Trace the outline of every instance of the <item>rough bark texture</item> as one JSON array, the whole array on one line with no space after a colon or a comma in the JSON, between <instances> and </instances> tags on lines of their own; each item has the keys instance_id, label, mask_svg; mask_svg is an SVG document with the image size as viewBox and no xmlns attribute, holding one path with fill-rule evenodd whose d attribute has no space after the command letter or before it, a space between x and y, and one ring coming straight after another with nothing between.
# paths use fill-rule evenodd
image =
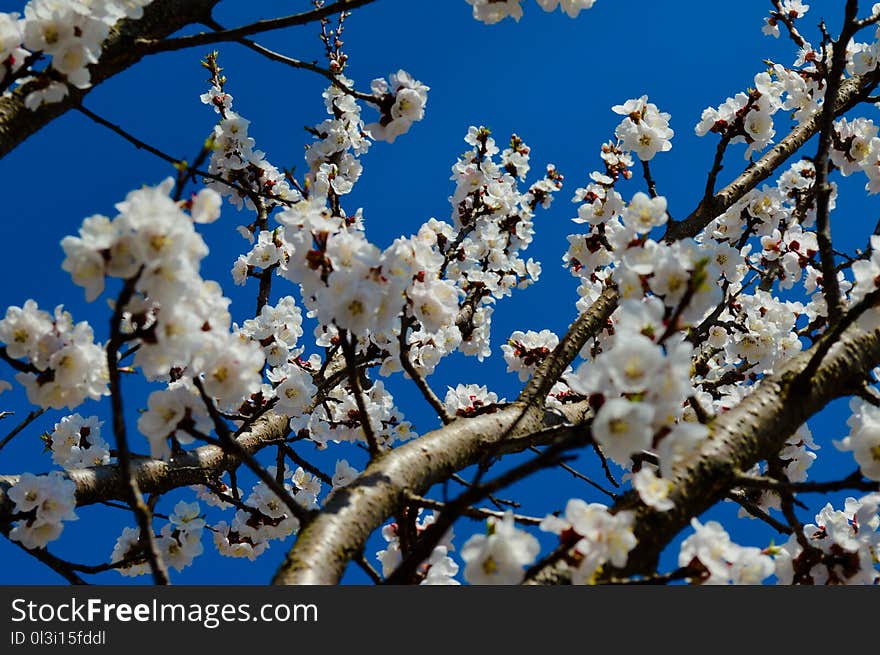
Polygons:
<instances>
[{"instance_id":1,"label":"rough bark texture","mask_svg":"<svg viewBox=\"0 0 880 655\"><path fill-rule=\"evenodd\" d=\"M238 459L217 446L210 445L198 448L169 462L152 459L133 460L131 468L139 488L144 493L163 493L182 486L204 483L239 465ZM76 483L76 497L78 507L108 500L126 500L128 496L128 486L117 463L93 468L72 470L67 472L67 476ZM237 440L245 451L253 453L283 437L289 424L286 416L270 413L256 422L251 430L240 435ZM6 493L9 487L16 483L20 475L0 475L0 524L7 524L14 508Z\"/></svg>"},{"instance_id":2,"label":"rough bark texture","mask_svg":"<svg viewBox=\"0 0 880 655\"><path fill-rule=\"evenodd\" d=\"M124 20L114 27L104 44L100 61L90 67L93 88L105 80L137 63L145 54L144 50L134 46L136 39L162 39L176 32L187 25L209 18L212 9L220 0L156 0L145 8L143 17L139 20ZM5 156L22 142L53 120L79 104L91 89L82 90L71 87L69 95L60 102L41 106L35 112L24 107L24 100L30 90L28 84L12 92L9 96L0 98L0 158Z\"/></svg>"},{"instance_id":3,"label":"rough bark texture","mask_svg":"<svg viewBox=\"0 0 880 655\"><path fill-rule=\"evenodd\" d=\"M507 453L515 449L514 442L525 437L522 450L535 443L530 437L545 427L541 408L515 403L497 412L456 421L391 451L373 462L354 482L331 495L320 512L299 535L295 544L273 579L274 584L335 584L339 582L348 563L363 547L367 539L402 503L410 493L423 494L433 485L449 478L453 473L479 461L494 448L504 443ZM575 425L581 423L590 410L586 402L566 407L566 419Z\"/></svg>"}]
</instances>

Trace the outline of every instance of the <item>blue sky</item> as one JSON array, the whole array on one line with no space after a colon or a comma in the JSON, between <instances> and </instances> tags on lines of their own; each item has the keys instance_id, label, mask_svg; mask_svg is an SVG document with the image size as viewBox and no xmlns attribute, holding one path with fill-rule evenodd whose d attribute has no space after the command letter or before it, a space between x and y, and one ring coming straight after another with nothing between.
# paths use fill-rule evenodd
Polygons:
<instances>
[{"instance_id":1,"label":"blue sky","mask_svg":"<svg viewBox=\"0 0 880 655\"><path fill-rule=\"evenodd\" d=\"M450 167L466 147L462 140L469 125L487 125L501 144L515 131L532 149L533 178L550 161L566 176L566 185L550 209L537 214L536 239L528 254L544 263L542 282L499 304L493 318L493 356L480 364L473 358L451 357L429 380L438 393L459 382L486 384L500 396L515 397L521 383L506 370L499 346L514 329L551 329L561 335L575 316L576 282L560 265L568 234L576 231L571 195L599 163L598 151L619 120L610 107L643 94L672 116L673 149L652 161L654 177L674 216L684 216L697 204L714 151L715 136L698 139L692 132L702 110L747 87L768 58L789 65L795 56L789 41L767 38L759 31L771 2L761 0L727 3L602 0L574 21L559 12L547 14L527 0L523 21L487 26L472 20L465 1L380 0L355 12L346 25L347 72L360 88L401 68L431 87L426 118L392 145L377 143L363 159L364 173L345 207L364 207L368 237L382 247L401 234L412 234L427 218L449 219ZM128 191L173 173L169 166L71 111L24 143L0 163L4 200L0 208L0 243L4 244L5 281L0 286L0 309L35 298L43 309L63 303L78 320L89 319L103 340L110 315L102 298L89 305L61 268L60 238L75 233L84 216L110 213ZM192 158L213 126L216 115L197 98L207 88L200 62L207 48L153 56L89 93L85 106L176 157ZM235 44L218 45L236 110L252 122L250 133L276 167L303 166L302 147L311 140L302 127L324 120L323 79L267 61ZM72 560L93 564L106 560L122 527L134 523L121 509L85 508L50 550ZM220 221L202 230L211 250L201 273L224 284L236 320L243 320L252 308L254 289L233 287L228 271L244 244L234 229L252 219L227 206ZM277 541L257 563L218 557L205 536L205 555L171 579L182 584L267 583L287 548ZM601 501L582 483L563 473L542 473L508 492L523 503L523 512L539 514L563 507L569 496ZM863 181L846 180L851 199L841 199L832 224L838 249L860 247L877 217L877 203L860 192ZM50 411L0 453L0 472L43 471L52 466L37 437L64 414ZM822 480L855 468L850 457L836 454L829 440L845 436L846 401L838 401L810 424L823 446L814 476ZM56 575L2 539L0 583L58 583ZM309 8L309 1L220 4L216 18L227 27ZM316 25L263 35L258 41L302 60L322 56ZM421 432L434 427L427 406L414 387L398 379L390 385L400 408ZM737 521L730 530L743 545L766 545L773 534L755 521ZM146 442L135 433L136 408L145 406L144 388L133 382L126 394L134 449L146 450ZM839 21L839 2L815 2L804 23L810 34L821 17L833 28ZM303 450L330 470L336 455L363 467L363 453L352 449L326 455ZM0 395L0 409L27 413L22 389ZM742 145L731 148L721 182L743 170ZM107 403L86 403L78 412L108 417ZM114 584L128 581L113 572L94 577L95 582ZM644 187L638 176L621 188L626 198ZM481 526L463 522L456 532L463 536ZM21 3L2 1L0 11L21 10ZM0 422L0 437L14 425L14 418ZM736 511L724 506L712 515L730 517ZM377 538L366 551L370 558L383 542ZM578 465L596 474L592 457ZM279 280L275 292L294 293ZM359 572L351 571L347 581L362 582ZM159 507L170 511L174 494Z\"/></svg>"}]
</instances>

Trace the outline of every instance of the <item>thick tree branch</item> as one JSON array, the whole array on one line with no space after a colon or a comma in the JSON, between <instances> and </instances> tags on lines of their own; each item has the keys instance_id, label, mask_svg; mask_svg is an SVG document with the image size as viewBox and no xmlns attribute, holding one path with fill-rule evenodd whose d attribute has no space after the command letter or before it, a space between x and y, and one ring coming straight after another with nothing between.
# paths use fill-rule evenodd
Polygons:
<instances>
[{"instance_id":1,"label":"thick tree branch","mask_svg":"<svg viewBox=\"0 0 880 655\"><path fill-rule=\"evenodd\" d=\"M348 563L362 548L368 537L413 494L424 494L433 484L448 479L453 473L479 461L502 439L509 442L542 430L543 409L515 403L497 412L455 421L387 453L376 460L351 484L334 492L325 503L323 509L303 531L272 581L276 584L334 584L339 581ZM566 418L573 424L580 424L590 409L585 402L566 407Z\"/></svg>"},{"instance_id":2,"label":"thick tree branch","mask_svg":"<svg viewBox=\"0 0 880 655\"><path fill-rule=\"evenodd\" d=\"M212 9L220 0L156 0L145 8L143 17L139 20L124 20L112 29L109 37L104 43L100 61L90 67L92 88L109 78L137 63L148 52L143 49L132 47L137 39L160 40L164 39L187 25L209 19ZM70 88L70 93L61 102L43 105L33 112L24 106L24 100L32 88L32 83L15 89L10 95L0 98L0 158L5 156L16 147L47 124L72 108L81 104L82 100L91 89Z\"/></svg>"},{"instance_id":3,"label":"thick tree branch","mask_svg":"<svg viewBox=\"0 0 880 655\"><path fill-rule=\"evenodd\" d=\"M418 538L412 549L393 572L386 579L386 584L406 584L411 583L419 567L430 555L454 523L474 503L538 471L559 464L565 452L592 441L592 435L586 426L578 424L571 426L563 426L551 429L553 444L543 451L539 451L538 455L488 481L473 485L454 500L450 501Z\"/></svg>"},{"instance_id":4,"label":"thick tree branch","mask_svg":"<svg viewBox=\"0 0 880 655\"><path fill-rule=\"evenodd\" d=\"M217 446L210 445L197 448L167 462L150 458L135 458L131 463L131 473L143 493L161 494L183 486L211 483L224 473L239 466L241 462L232 454ZM92 468L68 470L65 475L76 484L76 498L78 507L110 500L126 500L128 496L128 485L118 464L111 464ZM288 417L273 412L257 420L250 430L238 436L236 440L243 450L249 453L255 453L264 447L281 441L288 425ZM7 490L19 480L19 475L0 475L0 524L9 523L14 505L7 495Z\"/></svg>"},{"instance_id":5,"label":"thick tree branch","mask_svg":"<svg viewBox=\"0 0 880 655\"><path fill-rule=\"evenodd\" d=\"M759 184L771 176L774 171L821 129L823 112L819 111L811 118L795 128L759 160L750 166L732 182L708 199L704 199L688 217L680 221L670 221L665 238L669 241L695 236L713 219L728 209ZM835 106L834 116L841 115L865 99L880 80L880 68L867 75L850 77L840 85Z\"/></svg>"}]
</instances>

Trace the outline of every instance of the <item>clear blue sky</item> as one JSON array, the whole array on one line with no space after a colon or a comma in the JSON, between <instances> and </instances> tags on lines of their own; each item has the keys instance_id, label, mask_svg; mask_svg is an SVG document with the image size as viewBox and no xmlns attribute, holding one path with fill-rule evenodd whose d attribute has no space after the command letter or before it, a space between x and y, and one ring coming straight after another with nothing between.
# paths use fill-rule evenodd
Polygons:
<instances>
[{"instance_id":1,"label":"clear blue sky","mask_svg":"<svg viewBox=\"0 0 880 655\"><path fill-rule=\"evenodd\" d=\"M533 0L524 1L524 20L487 26L472 20L465 0L382 0L355 12L347 24L346 49L357 88L368 89L370 79L403 69L431 87L425 120L391 146L380 142L363 158L364 174L345 207L364 207L368 236L381 247L400 234L412 234L427 218L449 219L450 167L466 147L462 140L469 125L489 125L500 144L514 131L532 147L533 174L552 161L566 177L566 185L549 211L538 213L536 239L529 254L544 263L542 282L497 306L493 327L493 356L480 365L474 358L452 357L429 380L439 393L460 381L486 384L500 396L515 397L520 382L506 370L499 346L514 329L552 329L561 335L575 315L576 281L560 265L568 234L576 231L571 194L599 164L598 150L619 120L610 107L643 94L672 116L673 149L651 162L656 181L674 216L684 216L697 204L715 148L715 136L698 139L692 132L702 110L747 87L767 57L788 65L795 58L790 42L762 36L761 26L771 2L760 0L726 3L601 0L576 20L541 11ZM172 174L171 168L72 111L24 143L0 163L4 200L0 208L5 277L0 287L0 310L34 297L43 309L63 303L78 320L89 319L103 340L110 315L102 299L89 305L61 268L60 238L75 233L85 215L109 213L128 191ZM216 115L197 98L206 89L205 72L198 64L206 48L153 56L94 90L85 102L89 108L176 157L192 158L213 126ZM311 140L302 127L323 121L322 78L271 63L235 44L218 46L237 111L252 122L251 134L276 167L303 166L302 146ZM122 527L134 523L122 510L92 507L79 510L80 517L50 549L71 560L94 564L106 560ZM236 321L246 318L253 305L254 288L233 287L228 271L244 243L234 228L251 220L227 206L221 220L203 230L211 250L202 274L223 283ZM179 583L267 583L287 548L277 541L256 563L217 556L206 534L204 555L172 580ZM600 500L587 486L562 473L544 473L508 492L523 502L523 512L540 514L562 507L569 496ZM875 199L864 199L859 179L844 186L856 199L840 201L833 223L837 248L861 246L878 213ZM38 437L64 415L51 411L0 453L0 472L51 469ZM821 480L855 468L850 457L836 454L829 439L845 436L845 403L839 402L810 424L824 447L814 471ZM0 583L57 583L61 579L5 540L0 540ZM309 8L309 1L222 2L216 18L227 27ZM262 43L298 58L311 60L322 55L316 25L261 36ZM407 418L423 432L434 425L419 392L399 380L390 386ZM762 526L745 520L734 523L733 538L744 545L765 546L773 534ZM135 433L136 409L146 405L141 385L130 384L125 391L134 447L145 452L147 442ZM840 2L816 1L804 22L809 33L823 16L832 28L839 23ZM27 414L22 388L0 395L0 409ZM742 146L732 148L722 179L743 169ZM108 417L108 404L89 402L77 411ZM363 468L361 451L342 448L338 453ZM92 579L112 584L128 581L112 571ZM644 186L636 178L621 189L627 198ZM479 525L462 523L456 544ZM21 10L21 3L1 1L0 10ZM0 422L0 438L14 425L14 418ZM383 542L377 538L366 551L370 559ZM732 516L736 511L726 506L713 515ZM351 571L348 581L364 581L359 572ZM170 511L174 494L159 507ZM595 472L589 457L582 468ZM12 379L7 367L0 376Z\"/></svg>"}]
</instances>

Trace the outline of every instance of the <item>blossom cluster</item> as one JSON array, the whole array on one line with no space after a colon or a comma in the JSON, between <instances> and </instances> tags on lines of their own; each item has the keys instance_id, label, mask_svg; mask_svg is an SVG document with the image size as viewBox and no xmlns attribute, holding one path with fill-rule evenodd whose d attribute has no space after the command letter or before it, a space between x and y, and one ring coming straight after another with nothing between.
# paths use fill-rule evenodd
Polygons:
<instances>
[{"instance_id":1,"label":"blossom cluster","mask_svg":"<svg viewBox=\"0 0 880 655\"><path fill-rule=\"evenodd\" d=\"M367 152L372 143L369 137L378 138L366 128L362 119L360 106L354 97L335 84L324 90L325 107L329 117L311 129L316 140L307 146L306 161L310 167L305 181L310 193L324 198L331 193L340 196L350 193L363 171L358 157ZM337 79L340 84L349 89L354 82L340 74Z\"/></svg>"},{"instance_id":2,"label":"blossom cluster","mask_svg":"<svg viewBox=\"0 0 880 655\"><path fill-rule=\"evenodd\" d=\"M51 58L47 68L32 77L24 77L18 80L20 84L31 83L23 104L33 111L43 104L58 102L69 93L69 85L81 89L91 87L91 76L88 66L98 62L102 53L102 44L115 24L122 19L140 19L144 8L153 0L30 0L25 7L23 17L16 13L0 13L0 72L9 75L16 73L36 55L43 55Z\"/></svg>"},{"instance_id":3,"label":"blossom cluster","mask_svg":"<svg viewBox=\"0 0 880 655\"><path fill-rule=\"evenodd\" d=\"M514 18L518 22L524 13L521 4L523 0L466 0L473 8L473 18L487 24L494 24L508 17ZM559 8L572 18L577 17L581 10L590 9L594 4L596 0L537 0L538 5L546 12L552 12Z\"/></svg>"},{"instance_id":4,"label":"blossom cluster","mask_svg":"<svg viewBox=\"0 0 880 655\"><path fill-rule=\"evenodd\" d=\"M708 282L715 272L705 252L695 242L683 241L671 243L654 241L649 234L668 222L667 201L663 196L636 192L628 204L616 188L619 182L632 178L633 154L646 163L658 153L670 150L673 133L668 126L670 117L643 96L613 107L613 111L626 116L615 131L616 141L605 143L600 150L604 169L590 172L590 183L576 190L573 199L579 206L575 223L589 225L586 233L568 235L569 248L562 261L580 281L578 308L584 310L596 299L607 283L614 282L624 298L642 298L647 292L660 297L668 309L680 306L679 319L688 322L698 319L717 293L717 288Z\"/></svg>"},{"instance_id":5,"label":"blossom cluster","mask_svg":"<svg viewBox=\"0 0 880 655\"><path fill-rule=\"evenodd\" d=\"M816 211L814 192L815 168L811 162L803 160L792 164L782 172L774 185L766 185L752 190L709 223L698 239L712 254L712 259L720 271L721 285L732 300L721 309L714 324L707 328L696 357L705 364L698 367L695 380L702 403L722 412L736 405L752 389L749 383L777 369L804 348L796 330L822 321L827 314L827 305L818 257L817 235L811 228L815 225ZM837 273L842 302L850 290L852 302L856 302L874 287L868 262L855 262L853 268L857 282L855 290L841 270ZM793 290L799 284L803 300L782 300L771 290L776 286L782 290ZM830 210L835 208L836 185L831 183ZM764 282L755 291L748 288L762 278Z\"/></svg>"},{"instance_id":6,"label":"blossom cluster","mask_svg":"<svg viewBox=\"0 0 880 655\"><path fill-rule=\"evenodd\" d=\"M213 541L221 555L254 560L268 548L271 540L282 540L298 531L300 524L284 501L262 481L253 486L250 494L242 499L243 503L230 522L221 521L213 526ZM295 470L285 470L283 486L289 497L305 509L314 509L318 507L318 498L321 488L321 481L300 467ZM275 466L266 468L272 478L276 477Z\"/></svg>"},{"instance_id":7,"label":"blossom cluster","mask_svg":"<svg viewBox=\"0 0 880 655\"><path fill-rule=\"evenodd\" d=\"M793 21L803 17L809 9L810 5L804 4L802 0L782 0L779 9L781 15L786 18ZM765 19L765 24L762 30L764 34L778 38L780 34L779 25L779 16L774 14Z\"/></svg>"},{"instance_id":8,"label":"blossom cluster","mask_svg":"<svg viewBox=\"0 0 880 655\"><path fill-rule=\"evenodd\" d=\"M383 79L372 80L371 89L373 93L379 100L380 117L377 122L367 125L366 129L373 139L393 143L397 137L409 131L412 123L423 120L429 87L414 79L406 71L401 70L390 75L387 82Z\"/></svg>"},{"instance_id":9,"label":"blossom cluster","mask_svg":"<svg viewBox=\"0 0 880 655\"><path fill-rule=\"evenodd\" d=\"M52 458L54 463L68 469L91 467L109 463L110 455L109 445L101 436L101 428L102 422L95 416L84 418L77 413L63 418L54 426L54 430L45 438L52 451Z\"/></svg>"},{"instance_id":10,"label":"blossom cluster","mask_svg":"<svg viewBox=\"0 0 880 655\"><path fill-rule=\"evenodd\" d=\"M501 346L505 361L508 366L508 372L517 372L520 380L525 382L542 361L547 358L559 342L558 338L551 330L544 329L539 332L531 331L524 332L520 331L513 332L506 343Z\"/></svg>"},{"instance_id":11,"label":"blossom cluster","mask_svg":"<svg viewBox=\"0 0 880 655\"><path fill-rule=\"evenodd\" d=\"M505 403L505 399L499 399L496 393L488 391L486 386L479 386L472 384L458 384L455 388L449 387L444 400L445 408L449 416L469 417L478 413L495 411L497 405Z\"/></svg>"},{"instance_id":12,"label":"blossom cluster","mask_svg":"<svg viewBox=\"0 0 880 655\"><path fill-rule=\"evenodd\" d=\"M162 528L156 539L159 554L163 562L176 571L180 571L191 564L195 558L203 553L202 537L206 524L200 505L196 502L179 501L175 506L168 522ZM127 577L133 577L149 573L150 567L142 548L140 528L126 527L118 539L111 554L110 561L117 565L117 569L120 574Z\"/></svg>"},{"instance_id":13,"label":"blossom cluster","mask_svg":"<svg viewBox=\"0 0 880 655\"><path fill-rule=\"evenodd\" d=\"M540 551L540 544L534 536L525 531L516 528L512 511L507 511L502 519L491 518L487 520L487 534L475 534L464 543L461 550L461 557L465 561L464 576L470 584L496 584L509 585L521 583L524 576L524 568L532 564Z\"/></svg>"},{"instance_id":14,"label":"blossom cluster","mask_svg":"<svg viewBox=\"0 0 880 655\"><path fill-rule=\"evenodd\" d=\"M420 585L461 585L455 578L459 571L459 564L448 554L454 550L453 542L454 532L451 528L434 548L431 554L420 567L418 572ZM377 552L376 556L380 563L383 576L389 576L402 561L402 557L399 534L399 527L397 523L390 523L382 528L381 533L387 544L385 548ZM423 516L421 509L414 522L416 535L420 534L436 521L436 513Z\"/></svg>"},{"instance_id":15,"label":"blossom cluster","mask_svg":"<svg viewBox=\"0 0 880 655\"><path fill-rule=\"evenodd\" d=\"M851 432L842 440L834 443L840 450L852 452L855 459L863 475L870 479L880 481L880 409L858 397L854 397L850 402L851 415L847 422Z\"/></svg>"},{"instance_id":16,"label":"blossom cluster","mask_svg":"<svg viewBox=\"0 0 880 655\"><path fill-rule=\"evenodd\" d=\"M367 240L362 215L344 216L316 192L275 215L282 228L273 235L284 251L279 258L279 274L301 286L304 305L319 322L318 345L335 346L340 338L358 338L384 352L380 371L384 376L400 370L400 348L403 344L412 365L422 375L431 373L441 358L457 349L482 357L489 355L488 332L492 302L537 279L541 269L537 263L519 256L532 240L532 216L537 205L547 205L562 179L551 166L545 178L520 193L516 181L527 176L529 148L517 137L512 138L510 147L501 152L485 128L471 128L466 141L473 148L453 168L457 188L451 199L453 206L453 225L430 218L413 237L400 237L383 250ZM500 152L501 163L492 160Z\"/></svg>"},{"instance_id":17,"label":"blossom cluster","mask_svg":"<svg viewBox=\"0 0 880 655\"><path fill-rule=\"evenodd\" d=\"M415 436L410 423L404 419L403 413L395 406L393 398L380 380L375 382L362 395L366 411L366 417L360 411L354 394L350 388L338 387L327 394L325 401L308 413L291 417L290 425L293 432L301 436L306 436L321 448L330 443L348 442L353 443L366 440L364 422L367 421L379 446L389 447L397 441L407 441Z\"/></svg>"},{"instance_id":18,"label":"blossom cluster","mask_svg":"<svg viewBox=\"0 0 880 655\"><path fill-rule=\"evenodd\" d=\"M193 443L197 434L209 434L213 428L213 422L196 388L186 378L170 383L166 388L153 391L148 397L146 410L139 416L137 423L138 430L149 440L151 456L167 459L171 456L172 450L169 441L179 447Z\"/></svg>"},{"instance_id":19,"label":"blossom cluster","mask_svg":"<svg viewBox=\"0 0 880 655\"><path fill-rule=\"evenodd\" d=\"M0 320L0 342L6 343L6 354L13 359L24 358L27 362L15 376L17 381L25 387L29 402L42 407L58 409L65 407L73 409L88 399L97 399L108 394L108 372L105 352L102 347L94 342L94 332L87 322L74 323L71 315L60 306L56 307L53 315L39 309L36 302L30 299L21 307L13 306L8 308L4 318Z\"/></svg>"},{"instance_id":20,"label":"blossom cluster","mask_svg":"<svg viewBox=\"0 0 880 655\"><path fill-rule=\"evenodd\" d=\"M695 352L692 343L683 339L683 330L699 324L721 299L721 291L713 281L721 277L721 262L732 268L715 249L696 240L658 241L650 236L668 222L667 201L662 195L635 192L628 204L616 187L632 177L633 155L645 162L671 148L669 118L643 96L612 108L625 117L615 132L616 140L601 146L602 170L592 171L588 185L576 190L573 201L580 205L574 222L586 227L586 233L569 235L569 248L562 261L580 281L578 308L586 311L607 285L614 284L622 297L608 327L581 353L583 364L563 377L574 392L588 396L597 411L591 430L606 456L628 468L632 456L648 450L660 458L659 470L646 466L636 470L632 482L645 503L663 511L671 508L668 481L675 469L685 464L708 434L708 427L698 422L692 404L700 401L691 380L691 365ZM728 257L734 265L737 257Z\"/></svg>"},{"instance_id":21,"label":"blossom cluster","mask_svg":"<svg viewBox=\"0 0 880 655\"><path fill-rule=\"evenodd\" d=\"M131 296L125 306L116 308L123 315L119 331L126 340L140 343L133 362L149 379L170 382L171 388L152 392L149 411L138 422L150 440L154 456L169 454L165 441L183 417L198 418L198 392L189 381L197 377L208 397L213 398L222 409L235 410L261 387L261 370L265 361L260 345L232 332L227 298L223 297L219 284L201 279L199 265L209 250L194 228L194 223L215 221L219 213L217 202L200 202L199 198L217 196L213 190L203 189L192 202L180 203L169 197L174 182L169 178L156 187L146 187L129 193L126 200L116 205L119 214L113 219L99 215L86 218L77 237L66 237L61 244L67 256L62 267L71 273L74 282L86 288L87 300L93 300L103 291L106 276L124 279ZM190 213L184 212L182 206L189 207Z\"/></svg>"},{"instance_id":22,"label":"blossom cluster","mask_svg":"<svg viewBox=\"0 0 880 655\"><path fill-rule=\"evenodd\" d=\"M722 584L757 585L775 572L774 561L767 553L756 547L742 547L731 541L730 536L717 521L709 521L704 524L694 518L691 523L695 533L686 538L681 544L678 562L680 567L688 567L696 571L692 578L704 584Z\"/></svg>"},{"instance_id":23,"label":"blossom cluster","mask_svg":"<svg viewBox=\"0 0 880 655\"><path fill-rule=\"evenodd\" d=\"M880 559L880 494L874 492L859 499L852 497L846 498L843 510L835 510L830 502L815 516L815 523L803 525L803 533L810 548L818 551L818 557L804 557L804 549L793 534L784 545L773 549L777 579L780 584L791 584L795 582L817 584L846 584L875 585L880 581L880 575L875 566Z\"/></svg>"},{"instance_id":24,"label":"blossom cluster","mask_svg":"<svg viewBox=\"0 0 880 655\"><path fill-rule=\"evenodd\" d=\"M493 303L512 294L513 288L525 288L538 280L541 272L540 263L522 256L533 240L535 211L537 207L548 208L555 192L561 188L563 179L553 165L548 165L544 176L523 192L518 190L517 180L524 180L530 169L530 149L517 135L513 135L504 151L498 147L489 130L483 127L470 127L465 141L472 149L463 155L453 167L453 180L457 186L450 200L453 208L451 229L445 224L436 239L443 255L443 269L447 278L461 290L467 321L455 320L463 339L459 347L462 352L482 359L490 354L489 333ZM500 153L500 163L493 160Z\"/></svg>"},{"instance_id":25,"label":"blossom cluster","mask_svg":"<svg viewBox=\"0 0 880 655\"><path fill-rule=\"evenodd\" d=\"M792 436L787 439L784 448L779 452L778 461L779 467L773 472L780 480L794 483L803 482L807 480L809 470L818 457L815 451L820 450L821 446L814 441L809 427L804 423ZM782 510L780 493L772 489L756 490L749 493L749 500L758 508L768 513L772 510ZM756 464L746 474L758 476L768 473L766 465ZM737 514L741 518L747 517L753 519L757 518L742 506Z\"/></svg>"},{"instance_id":26,"label":"blossom cluster","mask_svg":"<svg viewBox=\"0 0 880 655\"><path fill-rule=\"evenodd\" d=\"M636 546L636 538L633 532L635 517L634 511L625 510L612 514L607 506L597 503L587 503L580 499L569 499L562 518L551 515L546 516L540 526L542 530L559 535L562 542L573 547L574 564L572 568L572 578L575 583L588 584L594 582L602 567L608 563L618 568L625 566L629 552Z\"/></svg>"},{"instance_id":27,"label":"blossom cluster","mask_svg":"<svg viewBox=\"0 0 880 655\"><path fill-rule=\"evenodd\" d=\"M308 413L313 406L313 400L318 390L314 382L320 366L320 359L315 355L307 359L302 358L303 348L297 344L302 334L302 313L292 296L284 296L274 305L265 304L256 318L245 320L238 330L239 335L262 348L268 369L265 374L271 384L263 386L261 393L264 400L274 399L279 409L289 416L293 417Z\"/></svg>"},{"instance_id":28,"label":"blossom cluster","mask_svg":"<svg viewBox=\"0 0 880 655\"><path fill-rule=\"evenodd\" d=\"M208 91L200 96L201 102L213 107L220 118L214 128L212 137L208 142L211 152L208 171L213 177L206 179L207 187L228 198L239 209L244 205L253 210L258 202L267 210L275 205L298 200L301 195L290 186L282 173L266 159L265 153L255 148L255 140L247 134L251 122L232 110L233 96L224 90L225 79L220 77L216 62L216 56L212 55L206 61L206 67L217 73L212 76L212 85Z\"/></svg>"},{"instance_id":29,"label":"blossom cluster","mask_svg":"<svg viewBox=\"0 0 880 655\"><path fill-rule=\"evenodd\" d=\"M650 161L659 152L666 152L672 148L671 142L674 132L669 126L670 114L660 111L656 105L647 101L646 95L636 99L631 99L623 104L612 107L612 111L625 117L615 130L615 134L622 149L634 153L641 161Z\"/></svg>"},{"instance_id":30,"label":"blossom cluster","mask_svg":"<svg viewBox=\"0 0 880 655\"><path fill-rule=\"evenodd\" d=\"M9 538L19 542L27 549L44 548L49 542L57 539L63 531L63 522L78 519L75 513L76 501L76 484L59 472L55 471L46 475L22 474L16 483L9 488L7 495L14 504L14 513L26 515L16 521L9 533Z\"/></svg>"},{"instance_id":31,"label":"blossom cluster","mask_svg":"<svg viewBox=\"0 0 880 655\"><path fill-rule=\"evenodd\" d=\"M649 301L623 300L614 335L603 352L580 365L571 381L574 390L600 396L603 400L591 427L594 437L608 457L625 467L631 456L644 450L655 451L659 455L662 476L669 478L676 467L686 463L688 456L708 434L708 429L700 423L684 420L684 404L693 394L690 371L693 348L688 342L670 338L659 344L661 333L653 327L662 325L662 303L655 299Z\"/></svg>"},{"instance_id":32,"label":"blossom cluster","mask_svg":"<svg viewBox=\"0 0 880 655\"><path fill-rule=\"evenodd\" d=\"M818 49L804 41L794 66L790 68L777 63L771 63L769 69L754 76L754 88L739 93L718 106L705 109L695 129L697 135L702 136L709 132L719 133L731 143L746 142L748 146L744 155L747 160L754 152L759 152L771 144L775 134L774 115L781 110L791 113L796 122L805 122L821 109L826 89L824 72L830 65L833 48L829 43ZM850 75L865 75L876 70L880 62L880 45L876 40L870 43L852 42L847 45L845 70ZM868 155L868 146L876 131L865 139L863 134L847 134L847 120L842 118L837 127L844 130L837 143L844 143L843 153L855 146L851 153L844 155L849 161L841 172L846 175ZM797 0L782 3L787 16L793 20L802 17L810 7ZM779 35L778 20L774 17L769 17L764 32L775 36ZM856 118L856 132L860 132L872 122ZM869 186L873 186L872 193L877 191L877 173L873 174ZM839 167L843 158L840 153L832 158ZM875 5L875 13L880 5Z\"/></svg>"}]
</instances>

